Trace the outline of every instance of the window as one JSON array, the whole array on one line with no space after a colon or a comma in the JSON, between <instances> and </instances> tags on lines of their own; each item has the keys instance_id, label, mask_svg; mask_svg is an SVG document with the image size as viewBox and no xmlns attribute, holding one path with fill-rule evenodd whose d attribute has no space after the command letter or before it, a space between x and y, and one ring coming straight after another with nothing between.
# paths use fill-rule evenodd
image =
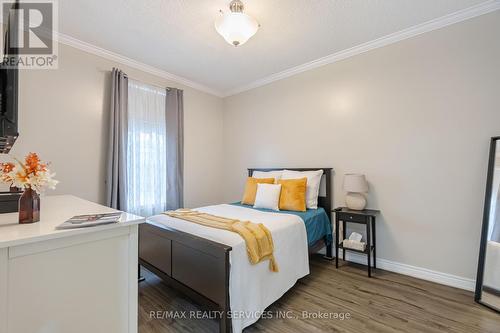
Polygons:
<instances>
[{"instance_id":1,"label":"window","mask_svg":"<svg viewBox=\"0 0 500 333\"><path fill-rule=\"evenodd\" d=\"M127 149L127 208L129 212L142 216L150 216L165 211L166 207L167 184L166 175L166 120L165 116L166 90L129 79L128 88L128 126Z\"/></svg>"}]
</instances>

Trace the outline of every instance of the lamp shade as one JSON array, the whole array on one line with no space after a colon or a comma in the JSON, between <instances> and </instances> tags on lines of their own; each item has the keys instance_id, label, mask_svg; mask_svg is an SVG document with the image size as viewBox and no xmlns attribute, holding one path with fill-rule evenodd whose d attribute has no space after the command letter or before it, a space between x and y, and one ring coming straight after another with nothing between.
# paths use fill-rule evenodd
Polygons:
<instances>
[{"instance_id":1,"label":"lamp shade","mask_svg":"<svg viewBox=\"0 0 500 333\"><path fill-rule=\"evenodd\" d=\"M344 177L343 187L345 191L350 192L361 193L368 192L368 183L367 183L365 175L361 174L346 174Z\"/></svg>"},{"instance_id":2,"label":"lamp shade","mask_svg":"<svg viewBox=\"0 0 500 333\"><path fill-rule=\"evenodd\" d=\"M259 28L259 25L256 20L249 16L241 12L231 12L224 14L217 19L215 23L215 27L218 33L230 44L236 46L241 45L245 43L256 33Z\"/></svg>"}]
</instances>

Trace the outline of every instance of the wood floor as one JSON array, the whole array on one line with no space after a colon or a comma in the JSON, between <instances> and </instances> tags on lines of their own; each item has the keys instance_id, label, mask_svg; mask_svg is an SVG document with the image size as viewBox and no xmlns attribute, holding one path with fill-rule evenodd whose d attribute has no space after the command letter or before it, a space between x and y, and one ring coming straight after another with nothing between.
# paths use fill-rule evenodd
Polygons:
<instances>
[{"instance_id":1,"label":"wood floor","mask_svg":"<svg viewBox=\"0 0 500 333\"><path fill-rule=\"evenodd\" d=\"M351 332L355 333L364 332L457 332L464 333L485 332L500 333L500 315L473 302L473 293L385 271L378 269L371 280L366 275L366 270L356 264L346 263L337 270L332 262L323 261L319 256L311 258L311 274L301 280L288 292L268 309L276 314L285 314L289 319L276 318L270 319L261 319L253 325L245 329L243 333L266 332ZM181 311L179 313L202 310L179 293L171 289L150 272L143 270L146 281L139 285L139 333L179 332L218 332L218 322L210 319L151 318L151 311ZM331 317L324 319L312 319L302 318L302 311L312 314L319 313ZM339 319L335 314L349 314L350 318Z\"/></svg>"}]
</instances>

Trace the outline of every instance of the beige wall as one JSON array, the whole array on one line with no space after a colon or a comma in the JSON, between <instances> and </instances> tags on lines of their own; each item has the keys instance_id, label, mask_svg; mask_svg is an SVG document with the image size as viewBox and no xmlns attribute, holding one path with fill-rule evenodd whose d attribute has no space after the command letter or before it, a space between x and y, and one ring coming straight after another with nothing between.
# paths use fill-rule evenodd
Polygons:
<instances>
[{"instance_id":1,"label":"beige wall","mask_svg":"<svg viewBox=\"0 0 500 333\"><path fill-rule=\"evenodd\" d=\"M114 66L122 69L133 78L148 83L164 86L172 86L184 89L185 111L185 205L191 207L220 202L222 192L218 182L222 167L222 100L217 97L195 90L79 50L60 44L59 53L59 70L22 71L20 76L19 137L12 151L13 155L21 157L29 151L38 152L43 159L51 161L60 183L55 191L50 191L46 194L67 193L77 195L83 198L103 203L104 197L105 160L107 148L107 134L110 85L110 71Z\"/></svg>"},{"instance_id":2,"label":"beige wall","mask_svg":"<svg viewBox=\"0 0 500 333\"><path fill-rule=\"evenodd\" d=\"M334 167L335 205L343 205L344 193L341 187L343 174L350 172L365 173L370 183L369 207L381 209L382 217L378 222L378 254L380 258L469 278L475 277L488 155L489 137L500 134L500 11L429 33L288 78L226 99L224 117L225 201L240 199L247 167Z\"/></svg>"},{"instance_id":3,"label":"beige wall","mask_svg":"<svg viewBox=\"0 0 500 333\"><path fill-rule=\"evenodd\" d=\"M109 91L109 72L113 66L119 67L135 79L163 86L176 86L185 90L185 203L189 207L240 199L246 168L252 166L334 167L335 205L343 204L342 175L347 172L361 172L366 174L371 184L368 206L381 209L383 214L378 227L378 253L381 258L470 278L475 277L488 151L488 137L500 134L500 13L496 12L298 75L224 100L61 44L59 69L55 71L26 71L21 73L20 92L20 137L11 153L20 157L29 151L39 152L42 158L51 161L60 183L55 193L71 193L93 201L103 202Z\"/></svg>"}]
</instances>

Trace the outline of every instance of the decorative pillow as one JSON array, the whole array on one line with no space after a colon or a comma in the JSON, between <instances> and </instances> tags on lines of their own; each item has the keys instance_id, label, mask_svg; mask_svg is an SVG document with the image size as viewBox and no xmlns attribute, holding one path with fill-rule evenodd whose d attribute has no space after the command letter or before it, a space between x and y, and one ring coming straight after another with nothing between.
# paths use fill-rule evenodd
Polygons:
<instances>
[{"instance_id":1,"label":"decorative pillow","mask_svg":"<svg viewBox=\"0 0 500 333\"><path fill-rule=\"evenodd\" d=\"M302 211L306 211L306 198L307 178L305 177L300 179L283 179L279 180L279 184L281 184L281 193L279 203L279 209L281 210Z\"/></svg>"},{"instance_id":2,"label":"decorative pillow","mask_svg":"<svg viewBox=\"0 0 500 333\"><path fill-rule=\"evenodd\" d=\"M277 184L279 180L280 180L282 176L283 170L277 170L275 171L253 171L252 176L254 178L270 178L274 177L275 179L275 183Z\"/></svg>"},{"instance_id":3,"label":"decorative pillow","mask_svg":"<svg viewBox=\"0 0 500 333\"><path fill-rule=\"evenodd\" d=\"M307 171L300 171L284 170L282 175L282 179L296 179L306 177L307 179L306 204L307 209L318 209L318 197L320 188L321 178L323 174L323 170Z\"/></svg>"},{"instance_id":4,"label":"decorative pillow","mask_svg":"<svg viewBox=\"0 0 500 333\"><path fill-rule=\"evenodd\" d=\"M242 201L240 202L243 204L249 205L253 205L255 201L256 194L257 188L257 184L260 183L274 184L275 179L273 178L261 178L259 179L251 177L248 177L246 183L245 189Z\"/></svg>"},{"instance_id":5,"label":"decorative pillow","mask_svg":"<svg viewBox=\"0 0 500 333\"><path fill-rule=\"evenodd\" d=\"M281 184L272 184L259 183L257 186L256 198L255 199L254 208L263 208L270 209L278 211L279 209L279 204L281 188Z\"/></svg>"}]
</instances>

